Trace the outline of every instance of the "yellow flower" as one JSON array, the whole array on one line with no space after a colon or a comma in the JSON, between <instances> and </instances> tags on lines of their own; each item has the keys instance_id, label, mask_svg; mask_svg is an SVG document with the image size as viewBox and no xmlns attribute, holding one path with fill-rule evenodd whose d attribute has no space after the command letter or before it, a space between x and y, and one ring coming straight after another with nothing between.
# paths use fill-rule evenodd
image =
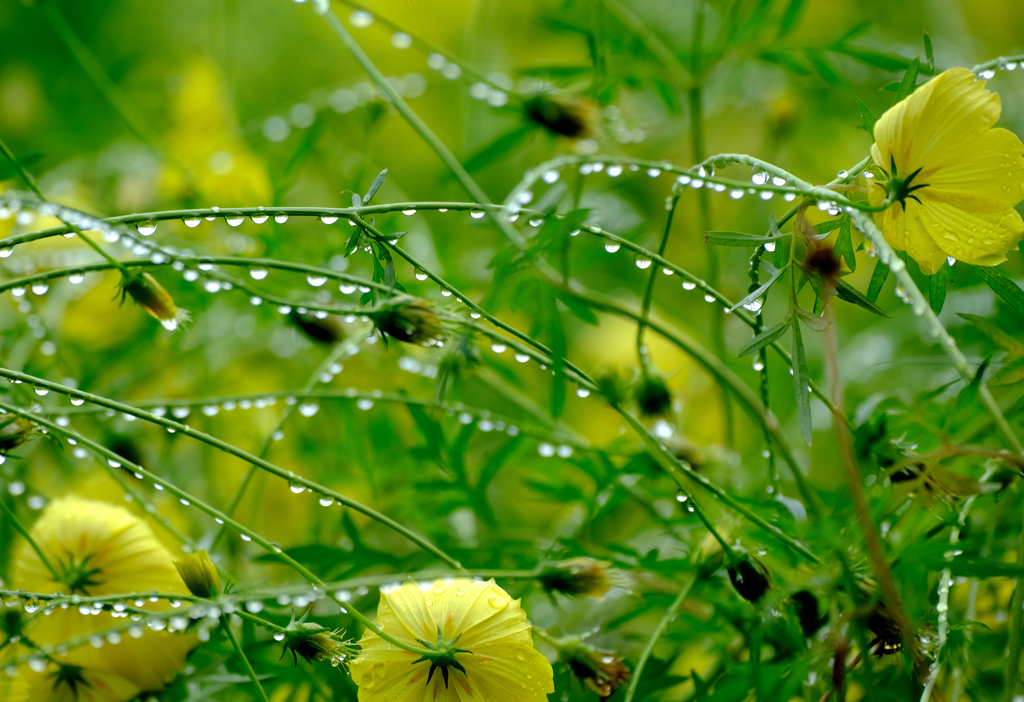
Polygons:
<instances>
[{"instance_id":1,"label":"yellow flower","mask_svg":"<svg viewBox=\"0 0 1024 702\"><path fill-rule=\"evenodd\" d=\"M514 600L492 580L483 582L463 578L420 584L410 582L391 590L382 589L376 624L387 634L402 642L421 647L428 645L449 649L449 664L437 672L438 665L385 641L373 632L367 632L360 641L361 653L350 665L351 678L359 687L359 702L541 702L554 690L552 666L533 647L530 626L518 600Z\"/></svg>"},{"instance_id":2,"label":"yellow flower","mask_svg":"<svg viewBox=\"0 0 1024 702\"><path fill-rule=\"evenodd\" d=\"M88 596L157 592L169 594L187 594L187 589L174 567L172 555L156 538L147 524L124 509L100 502L70 496L51 502L32 528L31 536L61 577L57 582L34 550L26 544L21 546L13 577L16 586L29 592L77 594ZM105 666L141 690L159 690L182 668L187 654L197 643L193 635L148 631L139 638L127 637L119 644L104 646L99 652ZM35 617L25 631L35 644L60 644L70 639L108 630L124 622L106 613L85 615L74 608L56 609L48 616ZM166 600L145 604L148 610L161 611L170 607Z\"/></svg>"},{"instance_id":3,"label":"yellow flower","mask_svg":"<svg viewBox=\"0 0 1024 702\"><path fill-rule=\"evenodd\" d=\"M0 700L7 702L122 702L137 697L142 691L130 681L105 666L99 652L89 647L79 647L69 651L68 655L59 657L59 664L39 658L31 665L18 665L16 677L0 676ZM24 648L16 647L11 656L21 658L31 653Z\"/></svg>"},{"instance_id":4,"label":"yellow flower","mask_svg":"<svg viewBox=\"0 0 1024 702\"><path fill-rule=\"evenodd\" d=\"M967 69L957 68L943 72L885 113L875 124L872 159L888 180L873 185L868 192L871 205L878 206L889 196L894 205L874 216L887 241L896 249L905 251L916 260L925 274L934 274L949 257L976 265L993 266L1002 262L1024 232L1024 222L1013 207L1024 198L1024 146L1016 135L1005 129L993 127L1001 113L1001 100Z\"/></svg>"}]
</instances>

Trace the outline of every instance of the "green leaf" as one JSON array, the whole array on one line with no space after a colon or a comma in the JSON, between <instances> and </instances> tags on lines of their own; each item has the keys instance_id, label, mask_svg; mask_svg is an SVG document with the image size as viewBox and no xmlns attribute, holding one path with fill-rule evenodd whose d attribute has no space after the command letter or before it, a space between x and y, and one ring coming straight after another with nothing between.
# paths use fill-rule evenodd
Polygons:
<instances>
[{"instance_id":1,"label":"green leaf","mask_svg":"<svg viewBox=\"0 0 1024 702\"><path fill-rule=\"evenodd\" d=\"M867 299L872 303L876 302L884 284L889 274L889 267L879 259L873 272L866 295Z\"/></svg>"},{"instance_id":2,"label":"green leaf","mask_svg":"<svg viewBox=\"0 0 1024 702\"><path fill-rule=\"evenodd\" d=\"M794 389L798 419L802 436L808 445L812 445L812 423L808 389L810 382L805 353L799 323L792 323L792 354L794 365L793 369Z\"/></svg>"},{"instance_id":3,"label":"green leaf","mask_svg":"<svg viewBox=\"0 0 1024 702\"><path fill-rule=\"evenodd\" d=\"M780 277L785 272L786 268L777 269L771 264L766 261L762 261L762 265L770 275L769 279L752 292L742 299L729 309L730 313L741 307L750 303L757 299L773 285Z\"/></svg>"},{"instance_id":4,"label":"green leaf","mask_svg":"<svg viewBox=\"0 0 1024 702\"><path fill-rule=\"evenodd\" d=\"M929 300L932 311L937 315L941 312L946 295L946 286L949 276L947 266L941 266L937 272L929 277Z\"/></svg>"},{"instance_id":5,"label":"green leaf","mask_svg":"<svg viewBox=\"0 0 1024 702\"><path fill-rule=\"evenodd\" d=\"M730 231L711 231L705 233L704 239L706 243L719 246L742 247L754 247L762 245L766 243L778 241L783 236L774 234L769 236Z\"/></svg>"},{"instance_id":6,"label":"green leaf","mask_svg":"<svg viewBox=\"0 0 1024 702\"><path fill-rule=\"evenodd\" d=\"M533 128L529 123L517 127L495 139L467 159L464 164L465 169L470 172L476 171L495 162L514 151L531 133Z\"/></svg>"},{"instance_id":7,"label":"green leaf","mask_svg":"<svg viewBox=\"0 0 1024 702\"><path fill-rule=\"evenodd\" d=\"M827 49L835 53L840 53L865 64L891 72L905 71L911 62L905 58L892 54L841 44L835 44Z\"/></svg>"},{"instance_id":8,"label":"green leaf","mask_svg":"<svg viewBox=\"0 0 1024 702\"><path fill-rule=\"evenodd\" d=\"M863 122L863 129L873 136L874 127L877 120L867 105L863 101L858 98L858 105Z\"/></svg>"},{"instance_id":9,"label":"green leaf","mask_svg":"<svg viewBox=\"0 0 1024 702\"><path fill-rule=\"evenodd\" d=\"M829 84L834 86L841 87L846 85L845 79L840 75L835 67L824 53L812 47L808 47L803 50L805 56L814 68L817 73Z\"/></svg>"},{"instance_id":10,"label":"green leaf","mask_svg":"<svg viewBox=\"0 0 1024 702\"><path fill-rule=\"evenodd\" d=\"M24 155L17 161L17 165L8 159L0 160L0 182L20 175L19 165L26 170L40 161L44 156L44 154L38 153Z\"/></svg>"},{"instance_id":11,"label":"green leaf","mask_svg":"<svg viewBox=\"0 0 1024 702\"><path fill-rule=\"evenodd\" d=\"M787 318L784 322L762 332L758 334L739 350L735 358L738 359L750 354L772 343L780 338L788 328L791 321Z\"/></svg>"},{"instance_id":12,"label":"green leaf","mask_svg":"<svg viewBox=\"0 0 1024 702\"><path fill-rule=\"evenodd\" d=\"M931 75L935 75L935 62L933 46L931 39L927 31L925 31L923 36L926 58L926 66Z\"/></svg>"},{"instance_id":13,"label":"green leaf","mask_svg":"<svg viewBox=\"0 0 1024 702\"><path fill-rule=\"evenodd\" d=\"M913 93L917 85L917 79L919 71L920 58L918 55L910 64L901 82L896 96L895 103L898 103Z\"/></svg>"},{"instance_id":14,"label":"green leaf","mask_svg":"<svg viewBox=\"0 0 1024 702\"><path fill-rule=\"evenodd\" d=\"M369 203L385 180L389 170L385 168L377 175L362 199L364 205Z\"/></svg>"},{"instance_id":15,"label":"green leaf","mask_svg":"<svg viewBox=\"0 0 1024 702\"><path fill-rule=\"evenodd\" d=\"M801 12L806 0L790 0L785 10L781 19L778 32L777 37L781 39L793 31L796 27L800 19Z\"/></svg>"},{"instance_id":16,"label":"green leaf","mask_svg":"<svg viewBox=\"0 0 1024 702\"><path fill-rule=\"evenodd\" d=\"M866 296L841 279L838 283L836 291L837 297L845 301L859 306L877 315L888 318L890 316ZM871 281L874 282L874 277Z\"/></svg>"},{"instance_id":17,"label":"green leaf","mask_svg":"<svg viewBox=\"0 0 1024 702\"><path fill-rule=\"evenodd\" d=\"M1012 280L993 267L970 265L970 269L979 277L1018 314L1024 316L1024 291Z\"/></svg>"},{"instance_id":18,"label":"green leaf","mask_svg":"<svg viewBox=\"0 0 1024 702\"><path fill-rule=\"evenodd\" d=\"M959 316L967 320L973 325L998 347L1006 351L1010 360L1024 356L1024 343L1010 335L992 321L982 317L970 314L960 313Z\"/></svg>"},{"instance_id":19,"label":"green leaf","mask_svg":"<svg viewBox=\"0 0 1024 702\"><path fill-rule=\"evenodd\" d=\"M799 318L812 330L818 332L824 331L828 326L830 322L815 314L808 311L800 306L796 306L796 311ZM816 298L816 301L820 302L820 298Z\"/></svg>"},{"instance_id":20,"label":"green leaf","mask_svg":"<svg viewBox=\"0 0 1024 702\"><path fill-rule=\"evenodd\" d=\"M360 238L364 233L362 226L353 228L353 232L346 245L345 252L346 257L355 252L358 248ZM355 194L354 197L358 197Z\"/></svg>"},{"instance_id":21,"label":"green leaf","mask_svg":"<svg viewBox=\"0 0 1024 702\"><path fill-rule=\"evenodd\" d=\"M843 259L852 273L856 268L856 256L852 245L851 228L851 219L849 215L844 215L840 220L839 233L834 248L835 255Z\"/></svg>"},{"instance_id":22,"label":"green leaf","mask_svg":"<svg viewBox=\"0 0 1024 702\"><path fill-rule=\"evenodd\" d=\"M1018 358L1003 366L1000 370L993 375L988 382L988 386L1004 386L1013 384L1024 381L1024 358Z\"/></svg>"},{"instance_id":23,"label":"green leaf","mask_svg":"<svg viewBox=\"0 0 1024 702\"><path fill-rule=\"evenodd\" d=\"M780 67L798 76L805 76L810 75L812 71L794 57L791 53L784 51L763 51L758 54L758 58L763 61Z\"/></svg>"}]
</instances>

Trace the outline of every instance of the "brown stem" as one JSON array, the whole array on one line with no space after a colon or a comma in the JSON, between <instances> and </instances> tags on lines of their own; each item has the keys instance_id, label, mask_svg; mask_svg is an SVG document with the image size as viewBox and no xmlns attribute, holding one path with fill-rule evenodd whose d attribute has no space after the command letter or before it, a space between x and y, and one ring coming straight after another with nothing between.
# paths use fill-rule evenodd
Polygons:
<instances>
[{"instance_id":1,"label":"brown stem","mask_svg":"<svg viewBox=\"0 0 1024 702\"><path fill-rule=\"evenodd\" d=\"M849 490L856 517L865 540L869 558L881 589L883 601L899 627L904 645L911 656L915 673L921 682L927 679L929 670L918 646L911 623L905 613L885 555L878 531L871 517L867 498L864 492L860 473L852 447L850 436L844 418L845 413L840 372L838 341L831 295L826 294L824 305L824 314L827 324L825 331L826 363L834 408L836 433L840 457L846 473Z\"/></svg>"}]
</instances>

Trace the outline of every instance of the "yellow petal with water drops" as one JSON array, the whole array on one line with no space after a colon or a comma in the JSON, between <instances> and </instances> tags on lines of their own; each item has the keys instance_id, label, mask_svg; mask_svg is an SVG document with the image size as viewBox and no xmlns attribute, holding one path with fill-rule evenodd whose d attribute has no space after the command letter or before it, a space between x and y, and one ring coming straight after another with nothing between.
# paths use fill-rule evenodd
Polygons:
<instances>
[{"instance_id":1,"label":"yellow petal with water drops","mask_svg":"<svg viewBox=\"0 0 1024 702\"><path fill-rule=\"evenodd\" d=\"M449 638L457 632L461 635L459 646L469 648L498 639L531 643L530 631L525 612L521 609L519 600L514 600L492 580L484 582L461 579L449 584L442 593L436 588L431 591L436 600L433 613L436 624L440 626L445 637Z\"/></svg>"},{"instance_id":2,"label":"yellow petal with water drops","mask_svg":"<svg viewBox=\"0 0 1024 702\"><path fill-rule=\"evenodd\" d=\"M946 261L947 254L941 249L921 222L923 206L914 200L908 200L904 211L904 206L897 204L876 215L876 223L887 241L895 250L904 251L917 261L923 272L929 275L934 274Z\"/></svg>"},{"instance_id":3,"label":"yellow petal with water drops","mask_svg":"<svg viewBox=\"0 0 1024 702\"><path fill-rule=\"evenodd\" d=\"M989 131L977 140L955 146L943 157L941 166L928 173L922 171L921 180L928 184L927 191L931 199L943 201L964 209L981 212L1000 212L1014 206L1024 198L1024 145L1014 132L997 127Z\"/></svg>"},{"instance_id":4,"label":"yellow petal with water drops","mask_svg":"<svg viewBox=\"0 0 1024 702\"><path fill-rule=\"evenodd\" d=\"M545 657L534 649L531 644L514 644L501 643L477 647L472 658L472 680L483 695L484 702L526 702L546 700L548 694L554 691L552 667Z\"/></svg>"},{"instance_id":5,"label":"yellow petal with water drops","mask_svg":"<svg viewBox=\"0 0 1024 702\"><path fill-rule=\"evenodd\" d=\"M994 266L1006 260L1006 253L1014 247L1024 234L1024 223L1019 213L1012 209L994 213L968 212L946 202L935 201L928 197L922 198L926 204L919 216L921 226L945 255L973 265Z\"/></svg>"},{"instance_id":6,"label":"yellow petal with water drops","mask_svg":"<svg viewBox=\"0 0 1024 702\"><path fill-rule=\"evenodd\" d=\"M157 539L148 525L125 509L102 502L71 496L52 501L31 529L34 540L57 570L77 573L77 582L57 582L32 548L22 545L16 565L13 581L21 588L36 592L72 594L72 588L80 595L99 596L123 593L156 591L168 594L187 594L187 589L174 567L172 555ZM198 643L194 635L147 631L139 638L125 635L121 643L104 646L100 651L105 665L143 690L160 690L183 667L186 656ZM56 610L49 616L35 619L28 633L36 643L58 644L72 638L89 635L112 628L120 622L109 614L83 615L73 608ZM145 602L146 610L163 611L170 607L166 599L155 603Z\"/></svg>"}]
</instances>

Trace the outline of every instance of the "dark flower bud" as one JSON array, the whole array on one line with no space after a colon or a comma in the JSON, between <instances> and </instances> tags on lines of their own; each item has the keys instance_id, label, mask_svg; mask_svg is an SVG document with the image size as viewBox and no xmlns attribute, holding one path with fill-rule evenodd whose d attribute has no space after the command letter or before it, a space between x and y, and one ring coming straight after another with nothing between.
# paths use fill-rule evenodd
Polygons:
<instances>
[{"instance_id":1,"label":"dark flower bud","mask_svg":"<svg viewBox=\"0 0 1024 702\"><path fill-rule=\"evenodd\" d=\"M626 572L610 567L611 563L587 557L579 557L556 562L545 567L537 577L538 581L547 592L559 592L569 596L584 595L592 597L601 597L614 587L628 589L632 584L632 579Z\"/></svg>"},{"instance_id":2,"label":"dark flower bud","mask_svg":"<svg viewBox=\"0 0 1024 702\"><path fill-rule=\"evenodd\" d=\"M874 634L874 638L868 646L875 647L875 653L878 657L894 654L903 649L902 633L896 619L883 604L878 603L867 617L867 627Z\"/></svg>"},{"instance_id":3,"label":"dark flower bud","mask_svg":"<svg viewBox=\"0 0 1024 702\"><path fill-rule=\"evenodd\" d=\"M806 590L802 590L792 594L791 599L805 637L810 638L821 628L828 619L827 615L823 617L821 616L817 599L813 594Z\"/></svg>"},{"instance_id":4,"label":"dark flower bud","mask_svg":"<svg viewBox=\"0 0 1024 702\"><path fill-rule=\"evenodd\" d=\"M541 93L524 101L524 113L528 119L552 133L574 139L581 139L593 136L596 132L600 112L597 105L585 97L563 93Z\"/></svg>"},{"instance_id":5,"label":"dark flower bud","mask_svg":"<svg viewBox=\"0 0 1024 702\"><path fill-rule=\"evenodd\" d=\"M617 406L622 404L628 400L629 392L628 383L616 369L608 368L601 371L595 378L598 391L611 405Z\"/></svg>"},{"instance_id":6,"label":"dark flower bud","mask_svg":"<svg viewBox=\"0 0 1024 702\"><path fill-rule=\"evenodd\" d=\"M582 642L579 638L574 637L558 641L559 660L567 664L573 674L590 689L597 693L603 699L608 699L629 677L631 672L618 655L599 650Z\"/></svg>"},{"instance_id":7,"label":"dark flower bud","mask_svg":"<svg viewBox=\"0 0 1024 702\"><path fill-rule=\"evenodd\" d=\"M757 602L771 586L771 576L765 567L759 560L748 557L728 569L728 574L733 585L740 596L752 603Z\"/></svg>"},{"instance_id":8,"label":"dark flower bud","mask_svg":"<svg viewBox=\"0 0 1024 702\"><path fill-rule=\"evenodd\" d=\"M121 304L129 296L151 316L159 321L164 328L174 332L181 324L190 321L190 316L186 310L178 308L170 294L161 286L150 273L136 274L130 278L123 278L121 282Z\"/></svg>"},{"instance_id":9,"label":"dark flower bud","mask_svg":"<svg viewBox=\"0 0 1024 702\"><path fill-rule=\"evenodd\" d=\"M400 301L376 313L375 322L378 330L383 334L404 342L425 345L435 341L442 335L443 329L441 321L434 311L434 304L428 301L412 299L414 300Z\"/></svg>"},{"instance_id":10,"label":"dark flower bud","mask_svg":"<svg viewBox=\"0 0 1024 702\"><path fill-rule=\"evenodd\" d=\"M648 417L661 417L670 413L672 406L672 396L663 379L653 373L643 372L635 387L634 394L641 415Z\"/></svg>"},{"instance_id":11,"label":"dark flower bud","mask_svg":"<svg viewBox=\"0 0 1024 702\"><path fill-rule=\"evenodd\" d=\"M22 445L37 431L36 425L24 418L13 414L0 415L0 455L4 455Z\"/></svg>"},{"instance_id":12,"label":"dark flower bud","mask_svg":"<svg viewBox=\"0 0 1024 702\"><path fill-rule=\"evenodd\" d=\"M333 345L345 339L345 333L340 323L332 316L321 318L312 314L303 314L293 311L289 316L291 321L306 337L315 342L327 345Z\"/></svg>"}]
</instances>

